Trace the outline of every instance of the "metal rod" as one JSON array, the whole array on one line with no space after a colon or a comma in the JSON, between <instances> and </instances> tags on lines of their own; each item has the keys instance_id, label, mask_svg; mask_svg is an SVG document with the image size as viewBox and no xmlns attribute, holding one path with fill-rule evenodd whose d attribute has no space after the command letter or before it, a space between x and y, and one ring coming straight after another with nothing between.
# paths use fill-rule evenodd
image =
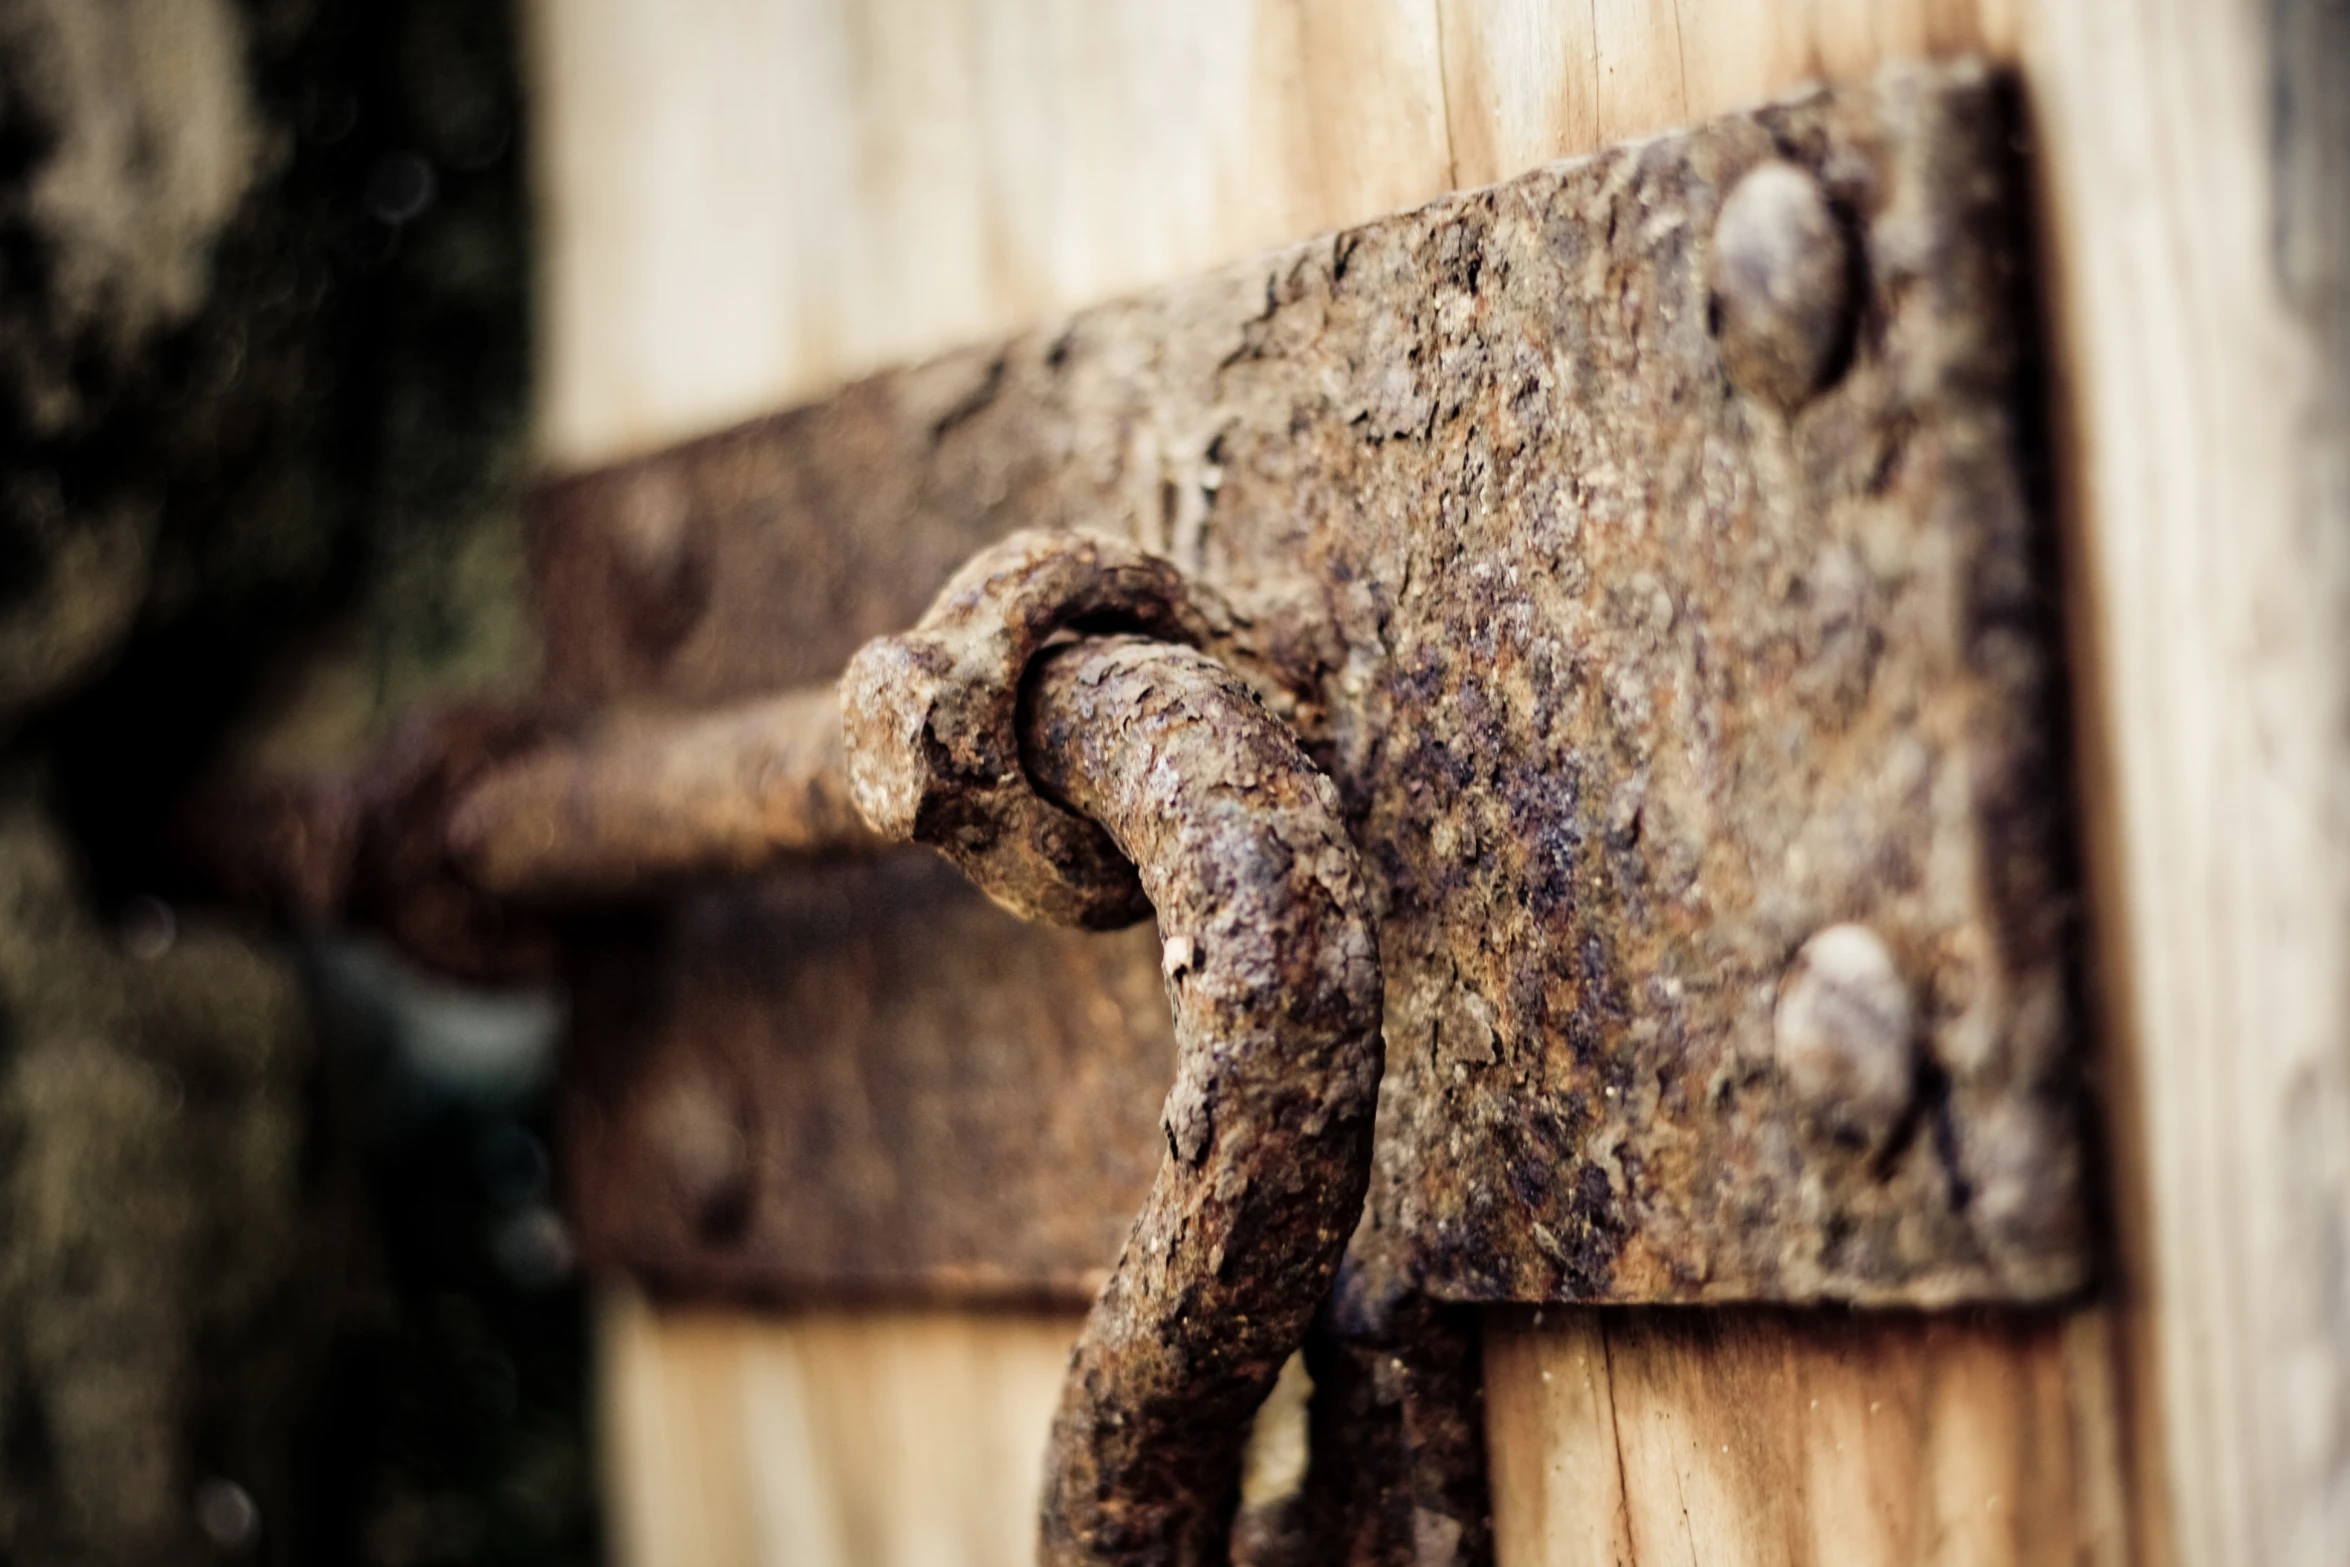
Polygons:
<instances>
[{"instance_id":1,"label":"metal rod","mask_svg":"<svg viewBox=\"0 0 2350 1567\"><path fill-rule=\"evenodd\" d=\"M485 892L532 901L561 901L619 895L687 876L748 874L800 856L870 852L885 844L863 821L848 793L839 700L826 685L723 710L687 715L657 715L615 722L584 738L549 743L488 774L454 805L447 828L449 850L458 867Z\"/></svg>"},{"instance_id":2,"label":"metal rod","mask_svg":"<svg viewBox=\"0 0 2350 1567\"><path fill-rule=\"evenodd\" d=\"M864 824L848 792L838 695L829 684L712 712L608 718L586 733L564 733L525 709L474 704L418 715L356 769L304 778L234 778L200 791L182 807L178 836L190 868L221 893L301 922L335 921L373 928L427 967L461 978L498 981L537 977L553 970L556 945L545 915L565 904L631 898L687 878L746 875L809 856L872 853L887 843Z\"/></svg>"},{"instance_id":3,"label":"metal rod","mask_svg":"<svg viewBox=\"0 0 2350 1567\"><path fill-rule=\"evenodd\" d=\"M1050 1440L1040 1559L1054 1564L1224 1561L1251 1419L1327 1293L1363 1205L1382 1064L1381 973L1365 875L1344 829L1336 789L1238 679L1203 653L1133 638L1100 638L1045 652L1030 666L1020 732L1026 768L1039 790L1103 826L1136 866L1157 918L1178 1043L1178 1072L1163 1115L1169 1153L1076 1349Z\"/></svg>"}]
</instances>

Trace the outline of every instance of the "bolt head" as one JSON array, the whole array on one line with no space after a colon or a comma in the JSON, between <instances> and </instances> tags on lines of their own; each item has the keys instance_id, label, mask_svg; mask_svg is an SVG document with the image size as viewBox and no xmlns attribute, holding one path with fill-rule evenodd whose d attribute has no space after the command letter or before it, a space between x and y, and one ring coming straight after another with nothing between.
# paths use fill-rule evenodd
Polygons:
<instances>
[{"instance_id":1,"label":"bolt head","mask_svg":"<svg viewBox=\"0 0 2350 1567\"><path fill-rule=\"evenodd\" d=\"M1774 1019L1774 1050L1782 1076L1810 1114L1836 1131L1857 1135L1874 1147L1898 1126L1914 1095L1917 1020L1911 994L1884 942L1865 925L1840 923L1817 932L1798 951L1779 988Z\"/></svg>"},{"instance_id":2,"label":"bolt head","mask_svg":"<svg viewBox=\"0 0 2350 1567\"><path fill-rule=\"evenodd\" d=\"M1748 172L1725 199L1714 229L1710 274L1720 349L1733 384L1789 414L1822 388L1848 349L1854 311L1853 250L1818 181L1807 171L1785 161L1771 161Z\"/></svg>"}]
</instances>

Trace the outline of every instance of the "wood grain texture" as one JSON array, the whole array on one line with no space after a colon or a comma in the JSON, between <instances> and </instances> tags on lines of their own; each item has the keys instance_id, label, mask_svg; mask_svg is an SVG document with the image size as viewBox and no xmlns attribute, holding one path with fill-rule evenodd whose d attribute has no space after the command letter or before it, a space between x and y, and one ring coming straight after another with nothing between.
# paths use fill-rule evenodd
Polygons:
<instances>
[{"instance_id":1,"label":"wood grain texture","mask_svg":"<svg viewBox=\"0 0 2350 1567\"><path fill-rule=\"evenodd\" d=\"M2026 19L2024 60L2046 184L2047 288L2055 317L2089 855L2103 1004L2116 1040L2111 1083L2126 1314L2139 1402L2138 1493L2169 1501L2148 1518L2148 1559L2201 1565L2340 1563L2350 1541L2350 909L2350 314L2350 12L2317 2L2092 1L2037 9Z\"/></svg>"},{"instance_id":2,"label":"wood grain texture","mask_svg":"<svg viewBox=\"0 0 2350 1567\"><path fill-rule=\"evenodd\" d=\"M1031 1561L1045 1432L1082 1316L1071 1314L964 1316L937 1313L801 1314L779 1317L706 1309L656 1311L630 1292L610 1291L604 1296L600 1336L611 1545L617 1562L662 1567L1024 1567Z\"/></svg>"},{"instance_id":3,"label":"wood grain texture","mask_svg":"<svg viewBox=\"0 0 2350 1567\"><path fill-rule=\"evenodd\" d=\"M2110 1358L2102 1315L1989 1318L1569 1310L1494 1313L1485 1330L1489 1426L1499 1567L1624 1567L1695 1562L1711 1567L1909 1567L1915 1565L2118 1567L2129 1559L2106 1377Z\"/></svg>"},{"instance_id":4,"label":"wood grain texture","mask_svg":"<svg viewBox=\"0 0 2350 1567\"><path fill-rule=\"evenodd\" d=\"M1449 182L1435 16L1429 0L1061 0L540 0L533 13L537 175L542 220L541 447L559 465L606 460L775 408L852 376L1434 195Z\"/></svg>"},{"instance_id":5,"label":"wood grain texture","mask_svg":"<svg viewBox=\"0 0 2350 1567\"><path fill-rule=\"evenodd\" d=\"M531 6L536 172L541 224L540 449L558 467L606 461L764 412L856 376L1542 163L1751 103L1817 76L1860 77L1885 59L2006 46L2005 0L1593 0L1587 5L1535 0L981 0L538 0Z\"/></svg>"},{"instance_id":6,"label":"wood grain texture","mask_svg":"<svg viewBox=\"0 0 2350 1567\"><path fill-rule=\"evenodd\" d=\"M1886 61L1980 53L2004 59L2013 53L2016 22L2009 0L1615 0L1560 5L1550 0L1439 0L1447 116L1456 185L1494 181L1546 161L1750 106L1811 80L1860 80Z\"/></svg>"}]
</instances>

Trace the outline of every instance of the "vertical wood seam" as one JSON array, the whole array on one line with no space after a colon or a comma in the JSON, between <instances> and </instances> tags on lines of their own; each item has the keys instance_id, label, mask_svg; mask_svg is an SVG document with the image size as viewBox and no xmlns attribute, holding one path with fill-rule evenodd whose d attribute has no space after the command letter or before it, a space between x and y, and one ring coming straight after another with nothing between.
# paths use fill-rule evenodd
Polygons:
<instances>
[{"instance_id":1,"label":"vertical wood seam","mask_svg":"<svg viewBox=\"0 0 2350 1567\"><path fill-rule=\"evenodd\" d=\"M1596 123L1602 101L1602 71L1598 45L1598 0L1586 0L1589 46L1586 55L1589 73L1592 115Z\"/></svg>"},{"instance_id":2,"label":"vertical wood seam","mask_svg":"<svg viewBox=\"0 0 2350 1567\"><path fill-rule=\"evenodd\" d=\"M1690 97L1685 38L1680 0L1666 0L1674 23L1677 71L1679 82L1680 118L1685 121L1690 115Z\"/></svg>"},{"instance_id":3,"label":"vertical wood seam","mask_svg":"<svg viewBox=\"0 0 2350 1567\"><path fill-rule=\"evenodd\" d=\"M1615 1384L1613 1334L1611 1326L1603 1316L1597 1322L1602 1356L1601 1381L1608 1398L1609 1435L1617 1472L1616 1512L1625 1546L1637 1558L1637 1549L1631 1542L1630 1489L1622 1437ZM1635 1559L1623 1567L1638 1567Z\"/></svg>"},{"instance_id":4,"label":"vertical wood seam","mask_svg":"<svg viewBox=\"0 0 2350 1567\"><path fill-rule=\"evenodd\" d=\"M1443 134L1445 139L1446 185L1448 189L1458 189L1460 185L1458 148L1455 141L1451 75L1443 0L1427 0L1432 16L1436 42L1436 76Z\"/></svg>"}]
</instances>

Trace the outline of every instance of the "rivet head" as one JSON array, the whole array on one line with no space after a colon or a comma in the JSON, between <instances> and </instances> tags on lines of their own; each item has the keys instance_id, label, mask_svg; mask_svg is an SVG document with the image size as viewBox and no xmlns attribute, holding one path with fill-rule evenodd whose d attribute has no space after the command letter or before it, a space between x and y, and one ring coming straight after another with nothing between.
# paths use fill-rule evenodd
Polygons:
<instances>
[{"instance_id":1,"label":"rivet head","mask_svg":"<svg viewBox=\"0 0 2350 1567\"><path fill-rule=\"evenodd\" d=\"M1791 413L1823 386L1848 346L1853 310L1853 258L1850 242L1816 179L1804 169L1774 160L1747 172L1724 201L1714 228L1710 277L1721 355L1732 382L1750 394Z\"/></svg>"},{"instance_id":2,"label":"rivet head","mask_svg":"<svg viewBox=\"0 0 2350 1567\"><path fill-rule=\"evenodd\" d=\"M753 1193L752 1141L742 1097L725 1093L717 1082L690 1070L675 1077L653 1096L648 1108L650 1144L663 1156L677 1197L696 1231L707 1241L723 1243L738 1240L746 1227Z\"/></svg>"},{"instance_id":3,"label":"rivet head","mask_svg":"<svg viewBox=\"0 0 2350 1567\"><path fill-rule=\"evenodd\" d=\"M699 624L711 602L712 580L707 544L689 493L675 473L658 467L636 476L623 492L624 502L608 520L612 591L623 628L642 656L658 659L673 651Z\"/></svg>"},{"instance_id":4,"label":"rivet head","mask_svg":"<svg viewBox=\"0 0 2350 1567\"><path fill-rule=\"evenodd\" d=\"M1833 1129L1876 1145L1892 1132L1908 1109L1914 1090L1916 1015L1910 992L1884 942L1866 926L1848 923L1823 928L1803 944L1780 983L1774 1018L1774 1050L1782 1076L1810 1114Z\"/></svg>"}]
</instances>

